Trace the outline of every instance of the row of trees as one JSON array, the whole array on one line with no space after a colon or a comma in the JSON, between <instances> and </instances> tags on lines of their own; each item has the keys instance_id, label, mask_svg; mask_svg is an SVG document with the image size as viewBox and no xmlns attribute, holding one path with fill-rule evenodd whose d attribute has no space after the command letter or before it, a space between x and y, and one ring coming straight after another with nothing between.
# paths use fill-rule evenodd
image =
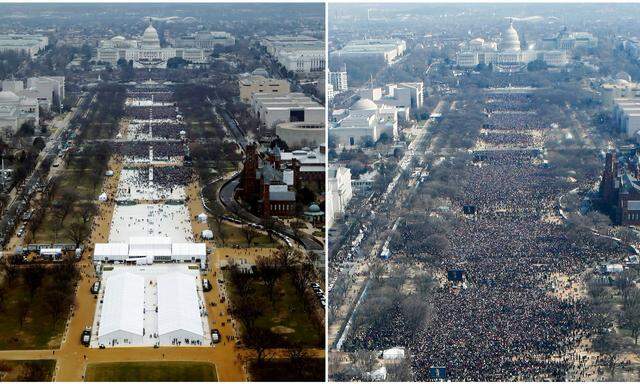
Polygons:
<instances>
[{"instance_id":1,"label":"row of trees","mask_svg":"<svg viewBox=\"0 0 640 384\"><path fill-rule=\"evenodd\" d=\"M26 319L30 313L43 311L51 317L51 321L56 324L63 319L75 297L74 289L80 274L72 261L65 261L58 264L46 266L39 264L20 266L5 261L1 266L4 276L4 280L0 286L0 314L15 318L19 329L23 328ZM25 289L24 294L15 295L15 289ZM16 301L7 301L11 297L17 297ZM44 307L34 307L35 302Z\"/></svg>"},{"instance_id":2,"label":"row of trees","mask_svg":"<svg viewBox=\"0 0 640 384\"><path fill-rule=\"evenodd\" d=\"M301 346L286 340L283 336L276 334L270 329L259 325L258 320L267 314L270 305L272 311L276 309L278 301L287 299L281 295L283 279L290 279L296 292L304 304L305 312L311 316L314 311L311 302L307 296L307 289L315 274L313 266L305 256L298 250L280 247L272 256L262 256L258 257L253 273L240 269L236 264L231 264L228 270L228 278L235 293L231 309L232 314L242 324L242 340L246 346L256 351L258 365L263 364L268 355L270 349L281 347L297 349ZM265 287L265 296L261 297L259 289L261 285ZM320 342L323 346L323 338L319 337Z\"/></svg>"}]
</instances>

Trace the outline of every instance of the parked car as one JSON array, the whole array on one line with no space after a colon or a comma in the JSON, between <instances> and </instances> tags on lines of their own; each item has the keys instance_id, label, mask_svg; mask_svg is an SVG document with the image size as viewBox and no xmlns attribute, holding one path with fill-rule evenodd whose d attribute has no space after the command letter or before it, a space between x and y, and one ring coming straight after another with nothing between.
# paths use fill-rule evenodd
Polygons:
<instances>
[{"instance_id":1,"label":"parked car","mask_svg":"<svg viewBox=\"0 0 640 384\"><path fill-rule=\"evenodd\" d=\"M91 289L91 293L94 294L98 294L100 289L101 284L100 281L97 281L92 285Z\"/></svg>"},{"instance_id":2,"label":"parked car","mask_svg":"<svg viewBox=\"0 0 640 384\"><path fill-rule=\"evenodd\" d=\"M83 331L81 335L81 342L83 345L88 347L90 343L91 337L91 329L90 327L86 327Z\"/></svg>"},{"instance_id":3,"label":"parked car","mask_svg":"<svg viewBox=\"0 0 640 384\"><path fill-rule=\"evenodd\" d=\"M221 341L221 337L220 333L217 329L213 329L211 330L212 342L214 343L218 343Z\"/></svg>"},{"instance_id":4,"label":"parked car","mask_svg":"<svg viewBox=\"0 0 640 384\"><path fill-rule=\"evenodd\" d=\"M211 291L212 287L208 279L203 279L202 283L203 289L204 292L208 292Z\"/></svg>"}]
</instances>

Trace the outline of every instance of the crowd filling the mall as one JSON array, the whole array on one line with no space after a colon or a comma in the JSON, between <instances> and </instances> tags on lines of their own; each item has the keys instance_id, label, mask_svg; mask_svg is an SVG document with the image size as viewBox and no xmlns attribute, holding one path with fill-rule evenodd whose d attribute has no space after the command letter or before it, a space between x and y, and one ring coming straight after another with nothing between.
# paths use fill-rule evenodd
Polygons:
<instances>
[{"instance_id":1,"label":"crowd filling the mall","mask_svg":"<svg viewBox=\"0 0 640 384\"><path fill-rule=\"evenodd\" d=\"M431 304L418 331L407 325L407 314L396 304L389 314L380 315L390 321L383 327L353 320L355 325L345 344L345 351L382 350L401 345L410 349L412 371L417 381L431 380L430 367L446 367L448 381L565 380L569 370L581 378L585 371L573 363L587 357L572 353L581 340L602 333L606 327L590 308L586 299L568 299L555 294L569 286L552 285L553 277L560 274L574 277L596 263L624 258L626 250L611 240L595 237L590 231L573 231L558 218L558 197L579 186L584 187L593 182L594 174L576 175L577 180L559 176L555 170L545 166L546 151L539 149L519 148L532 130L547 131L551 122L538 120L535 109L531 110L528 96L492 95L490 104L493 113L485 116L485 128L501 131L490 140L492 144L515 147L511 149L482 150L455 159L457 166L435 168L430 176L432 180L448 180L456 186L447 193L452 210L440 211L435 217L426 213L415 213L401 222L391 244L395 257L407 257L429 262L437 271L464 270L464 285L436 283L425 299ZM435 251L434 242L429 240L433 234L444 237ZM428 182L420 188L432 188Z\"/></svg>"}]
</instances>

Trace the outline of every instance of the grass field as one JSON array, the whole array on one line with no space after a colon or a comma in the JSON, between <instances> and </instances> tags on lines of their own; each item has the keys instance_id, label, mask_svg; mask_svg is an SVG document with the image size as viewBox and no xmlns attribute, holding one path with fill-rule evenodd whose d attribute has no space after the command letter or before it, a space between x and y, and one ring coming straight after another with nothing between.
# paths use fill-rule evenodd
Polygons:
<instances>
[{"instance_id":1,"label":"grass field","mask_svg":"<svg viewBox=\"0 0 640 384\"><path fill-rule=\"evenodd\" d=\"M67 225L73 222L74 217L78 217L81 213L79 208L82 203L82 199L97 202L97 197L101 192L105 177L101 178L95 189L89 178L81 176L91 173L91 169L86 169L81 171L73 168L73 163L60 174L61 183L59 189L61 191L68 189L73 189L82 197L75 205L73 211L69 213L64 223L64 228L58 228L58 221L54 216L54 211L52 206L47 211L40 226L36 232L33 241L37 243L48 243L53 242L58 243L62 242L73 243L66 232L65 229ZM54 199L61 199L57 195ZM56 227L58 230L56 234Z\"/></svg>"},{"instance_id":2,"label":"grass field","mask_svg":"<svg viewBox=\"0 0 640 384\"><path fill-rule=\"evenodd\" d=\"M30 381L47 382L51 381L56 364L55 360L2 360L0 363L0 381L6 382L13 381Z\"/></svg>"},{"instance_id":3,"label":"grass field","mask_svg":"<svg viewBox=\"0 0 640 384\"><path fill-rule=\"evenodd\" d=\"M289 359L268 360L261 367L253 360L249 366L252 381L324 381L325 375L325 360L317 358L302 359L299 363L293 364Z\"/></svg>"},{"instance_id":4,"label":"grass field","mask_svg":"<svg viewBox=\"0 0 640 384\"><path fill-rule=\"evenodd\" d=\"M239 227L232 225L225 221L222 225L222 229L224 233L225 237L224 242L225 246L232 246L237 245L241 247L247 247L247 241L242 229ZM277 242L269 239L268 235L257 232L258 235L252 239L252 247L265 247L270 248L277 247ZM215 225L212 227L215 228Z\"/></svg>"},{"instance_id":5,"label":"grass field","mask_svg":"<svg viewBox=\"0 0 640 384\"><path fill-rule=\"evenodd\" d=\"M264 301L264 312L255 322L256 326L266 329L270 329L281 336L283 340L307 347L324 347L324 330L313 318L309 313L309 309L305 308L304 300L294 288L290 275L285 272L279 280L276 287L277 297L273 306L269 300L267 288L257 277L252 280L256 297ZM230 285L231 279L225 274L225 279L228 283L228 288L231 302L234 303L235 290Z\"/></svg>"},{"instance_id":6,"label":"grass field","mask_svg":"<svg viewBox=\"0 0 640 384\"><path fill-rule=\"evenodd\" d=\"M5 304L0 314L0 350L21 349L46 349L60 346L61 337L65 324L64 320L69 312L66 307L56 323L46 309L46 296L42 294L37 294L30 300L28 290L22 279L17 279L14 283L6 285ZM28 312L21 327L18 314L20 310L21 302L26 297L29 301ZM47 276L44 280L50 280L51 276Z\"/></svg>"},{"instance_id":7,"label":"grass field","mask_svg":"<svg viewBox=\"0 0 640 384\"><path fill-rule=\"evenodd\" d=\"M217 381L217 377L214 364L199 362L123 362L119 363L101 363L89 364L86 370L85 381L94 382L103 382L134 381L138 382L147 381L195 382L208 381Z\"/></svg>"}]
</instances>

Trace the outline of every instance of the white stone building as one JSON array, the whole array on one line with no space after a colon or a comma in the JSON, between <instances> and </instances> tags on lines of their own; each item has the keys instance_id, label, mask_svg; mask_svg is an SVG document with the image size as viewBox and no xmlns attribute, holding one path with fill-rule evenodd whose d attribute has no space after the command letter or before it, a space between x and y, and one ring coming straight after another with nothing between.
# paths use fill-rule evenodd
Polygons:
<instances>
[{"instance_id":1,"label":"white stone building","mask_svg":"<svg viewBox=\"0 0 640 384\"><path fill-rule=\"evenodd\" d=\"M180 58L195 63L203 63L207 61L207 56L204 49L198 48L185 48L161 47L159 37L155 28L150 24L144 32L140 40L128 40L121 36L117 36L109 40L102 40L98 49L97 61L101 62L105 62L115 66L120 59L133 62L134 68L166 68L167 61L172 58Z\"/></svg>"},{"instance_id":2,"label":"white stone building","mask_svg":"<svg viewBox=\"0 0 640 384\"><path fill-rule=\"evenodd\" d=\"M26 54L33 58L41 51L44 50L49 43L48 37L41 35L15 34L7 34L3 35L0 35L0 52L12 52Z\"/></svg>"},{"instance_id":3,"label":"white stone building","mask_svg":"<svg viewBox=\"0 0 640 384\"><path fill-rule=\"evenodd\" d=\"M481 38L476 38L463 45L457 55L457 65L463 68L472 68L480 64L489 65L493 65L496 69L504 71L510 71L519 70L523 68L529 63L536 60L540 60L551 66L563 66L568 64L569 60L568 56L565 50L560 49L552 50L546 50L522 49L520 39L517 31L514 27L512 21L504 32L499 40L499 44L495 42L488 42Z\"/></svg>"},{"instance_id":4,"label":"white stone building","mask_svg":"<svg viewBox=\"0 0 640 384\"><path fill-rule=\"evenodd\" d=\"M291 93L279 95L272 95L264 93L253 93L251 100L252 109L263 125L269 128L275 128L277 124L289 122L324 123L325 117L325 108L314 100L302 93Z\"/></svg>"},{"instance_id":5,"label":"white stone building","mask_svg":"<svg viewBox=\"0 0 640 384\"><path fill-rule=\"evenodd\" d=\"M370 99L360 99L350 107L348 115L340 120L332 126L329 133L335 137L337 144L339 148L348 148L360 146L369 138L375 142L379 139L381 134L385 133L392 138L397 137L398 121L398 116L396 107L383 104L378 105Z\"/></svg>"},{"instance_id":6,"label":"white stone building","mask_svg":"<svg viewBox=\"0 0 640 384\"><path fill-rule=\"evenodd\" d=\"M347 75L346 68L345 68L340 71L333 72L329 72L329 84L331 84L335 93L345 92L348 88L348 79Z\"/></svg>"},{"instance_id":7,"label":"white stone building","mask_svg":"<svg viewBox=\"0 0 640 384\"><path fill-rule=\"evenodd\" d=\"M368 59L381 59L388 65L392 64L403 54L406 49L406 43L404 40L396 39L366 39L351 41L340 49L332 52L331 55L337 58L360 58L365 60Z\"/></svg>"},{"instance_id":8,"label":"white stone building","mask_svg":"<svg viewBox=\"0 0 640 384\"><path fill-rule=\"evenodd\" d=\"M247 76L241 77L238 82L240 96L240 100L245 103L250 102L251 96L255 93L263 93L273 95L281 95L290 93L290 83L284 79L275 79L253 74Z\"/></svg>"},{"instance_id":9,"label":"white stone building","mask_svg":"<svg viewBox=\"0 0 640 384\"><path fill-rule=\"evenodd\" d=\"M298 149L304 147L316 147L325 142L325 128L326 126L324 122L288 122L284 123L280 123L276 125L276 135L282 140L286 142L290 149Z\"/></svg>"},{"instance_id":10,"label":"white stone building","mask_svg":"<svg viewBox=\"0 0 640 384\"><path fill-rule=\"evenodd\" d=\"M27 122L31 122L37 127L39 123L39 104L37 99L30 97L16 95L14 92L6 91L0 92L0 130L4 138L9 138L15 134L22 125Z\"/></svg>"},{"instance_id":11,"label":"white stone building","mask_svg":"<svg viewBox=\"0 0 640 384\"><path fill-rule=\"evenodd\" d=\"M26 89L22 80L2 80L2 90L15 93L18 97L22 97L36 99L41 107L46 110L50 110L54 103L59 107L61 106L65 96L65 76L44 76L40 77L33 77L27 78L26 85Z\"/></svg>"},{"instance_id":12,"label":"white stone building","mask_svg":"<svg viewBox=\"0 0 640 384\"><path fill-rule=\"evenodd\" d=\"M349 202L353 196L351 185L351 171L347 168L342 166L330 165L327 170L327 198L325 206L326 207L327 227L332 227L334 220L343 214Z\"/></svg>"},{"instance_id":13,"label":"white stone building","mask_svg":"<svg viewBox=\"0 0 640 384\"><path fill-rule=\"evenodd\" d=\"M321 74L324 72L326 59L324 42L309 36L299 35L301 36L277 35L263 38L261 43L269 54L287 70L302 76L313 74Z\"/></svg>"},{"instance_id":14,"label":"white stone building","mask_svg":"<svg viewBox=\"0 0 640 384\"><path fill-rule=\"evenodd\" d=\"M215 46L228 47L236 45L234 36L227 32L217 31L200 31L187 36L180 37L175 40L174 46L177 48L196 48L211 51L215 51Z\"/></svg>"}]
</instances>

